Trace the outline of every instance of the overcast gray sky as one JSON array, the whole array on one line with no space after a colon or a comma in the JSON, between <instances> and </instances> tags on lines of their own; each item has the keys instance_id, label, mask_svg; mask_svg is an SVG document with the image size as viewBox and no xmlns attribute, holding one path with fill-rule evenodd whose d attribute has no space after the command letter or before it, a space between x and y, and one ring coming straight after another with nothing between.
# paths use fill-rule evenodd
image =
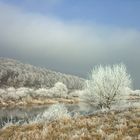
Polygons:
<instances>
[{"instance_id":1,"label":"overcast gray sky","mask_svg":"<svg viewBox=\"0 0 140 140\"><path fill-rule=\"evenodd\" d=\"M87 19L80 18L80 15L74 18L65 18L67 11L63 10L61 11L65 13L65 16L59 16L54 14L56 13L51 14L51 10L46 12L38 11L35 9L29 11L29 4L33 4L33 1L27 2L21 4L14 0L14 3L9 3L8 0L0 0L0 56L3 57L15 58L24 62L62 72L77 75L86 78L91 69L96 65L100 64L104 65L109 64L114 64L122 62L126 65L128 70L132 77L135 88L140 88L140 33L139 26L133 24L133 26L126 24L126 27L124 20L122 26L118 21L115 25L112 20L105 22L99 22L95 20L90 20L95 17L90 17ZM60 4L59 0L57 0L52 3L47 2L46 6L55 7L56 9L56 5ZM130 22L134 23L131 20L137 20L130 18ZM116 18L118 18L119 14L122 19L120 12ZM81 7L77 5L77 9ZM71 14L71 16L75 16L75 14ZM114 18L113 15L109 18ZM28 8L25 8L27 4ZM81 13L81 17L82 15L85 13ZM95 15L98 17L101 15Z\"/></svg>"}]
</instances>

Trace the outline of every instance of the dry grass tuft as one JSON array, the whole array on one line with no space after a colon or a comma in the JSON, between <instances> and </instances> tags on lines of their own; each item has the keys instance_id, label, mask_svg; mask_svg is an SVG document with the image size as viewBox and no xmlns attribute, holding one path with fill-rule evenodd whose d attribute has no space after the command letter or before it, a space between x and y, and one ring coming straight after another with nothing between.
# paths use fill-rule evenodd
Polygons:
<instances>
[{"instance_id":1,"label":"dry grass tuft","mask_svg":"<svg viewBox=\"0 0 140 140\"><path fill-rule=\"evenodd\" d=\"M72 98L68 99L62 98L47 98L49 99L43 98L29 98L31 99L17 100L7 100L9 101L5 100L0 100L0 107L7 107L11 106L9 107L13 106L11 107L20 106L25 106L40 105L54 104L58 103L73 104L75 104L79 102L78 98Z\"/></svg>"},{"instance_id":2,"label":"dry grass tuft","mask_svg":"<svg viewBox=\"0 0 140 140\"><path fill-rule=\"evenodd\" d=\"M138 140L140 137L140 108L136 108L134 109L123 111L114 111L106 113L99 113L95 115L85 117L85 116L73 118L74 119L68 118L66 118L66 117L56 121L54 121L48 124L45 123L41 124L33 123L35 124L28 124L20 126L10 126L6 128L0 130L0 140Z\"/></svg>"}]
</instances>

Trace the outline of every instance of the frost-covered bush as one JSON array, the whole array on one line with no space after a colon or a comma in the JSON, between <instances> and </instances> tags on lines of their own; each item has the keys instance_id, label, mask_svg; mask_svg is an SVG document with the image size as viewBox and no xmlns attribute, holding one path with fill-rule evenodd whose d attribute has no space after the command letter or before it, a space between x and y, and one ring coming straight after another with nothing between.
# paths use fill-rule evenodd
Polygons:
<instances>
[{"instance_id":1,"label":"frost-covered bush","mask_svg":"<svg viewBox=\"0 0 140 140\"><path fill-rule=\"evenodd\" d=\"M49 90L50 94L54 95L52 96L55 97L67 97L68 93L68 89L67 89L66 85L60 82L57 82L54 86L54 87Z\"/></svg>"},{"instance_id":2,"label":"frost-covered bush","mask_svg":"<svg viewBox=\"0 0 140 140\"><path fill-rule=\"evenodd\" d=\"M5 96L6 92L6 90L2 89L0 89L0 97L4 98L2 97Z\"/></svg>"},{"instance_id":3,"label":"frost-covered bush","mask_svg":"<svg viewBox=\"0 0 140 140\"><path fill-rule=\"evenodd\" d=\"M130 76L131 75L127 74L126 67L122 64L118 64L120 65L107 66L106 67L98 66L93 69L90 76L90 79L86 81L86 85L87 91L82 97L84 100L90 103L92 102L96 104L98 107L103 108L110 108L112 104L117 103L121 100L123 99L124 95L128 94L125 89L127 88L125 87L131 87L131 81Z\"/></svg>"},{"instance_id":4,"label":"frost-covered bush","mask_svg":"<svg viewBox=\"0 0 140 140\"><path fill-rule=\"evenodd\" d=\"M45 88L41 88L35 91L35 96L40 97L52 97L52 94L48 91L50 90Z\"/></svg>"},{"instance_id":5,"label":"frost-covered bush","mask_svg":"<svg viewBox=\"0 0 140 140\"><path fill-rule=\"evenodd\" d=\"M80 97L87 92L85 91L87 90L82 89L84 90L76 90L72 92L71 92L68 94L72 97Z\"/></svg>"},{"instance_id":6,"label":"frost-covered bush","mask_svg":"<svg viewBox=\"0 0 140 140\"><path fill-rule=\"evenodd\" d=\"M70 114L69 116L68 111L66 107L62 104L57 104L53 105L50 107L49 108L46 112L44 112L42 116L43 118L48 120L51 121L56 120L67 117L70 117Z\"/></svg>"},{"instance_id":7,"label":"frost-covered bush","mask_svg":"<svg viewBox=\"0 0 140 140\"><path fill-rule=\"evenodd\" d=\"M48 122L58 120L64 118L69 118L70 116L66 107L62 104L55 104L51 106L44 112L42 113L44 114L39 114L35 120L32 122L38 122L39 121L40 122L41 121L45 122L43 121Z\"/></svg>"},{"instance_id":8,"label":"frost-covered bush","mask_svg":"<svg viewBox=\"0 0 140 140\"><path fill-rule=\"evenodd\" d=\"M11 87L10 88L4 89L0 89L0 97L5 100L12 99L17 99L17 95L16 97L15 92L16 91L15 88Z\"/></svg>"},{"instance_id":9,"label":"frost-covered bush","mask_svg":"<svg viewBox=\"0 0 140 140\"><path fill-rule=\"evenodd\" d=\"M133 90L135 91L131 91L130 95L131 93L131 95L140 96L140 90Z\"/></svg>"},{"instance_id":10,"label":"frost-covered bush","mask_svg":"<svg viewBox=\"0 0 140 140\"><path fill-rule=\"evenodd\" d=\"M62 84L64 83L58 82L54 85L55 86L49 89L43 88L41 88L35 91L35 95L33 96L42 97L66 97L68 93L68 89L67 89L66 85Z\"/></svg>"},{"instance_id":11,"label":"frost-covered bush","mask_svg":"<svg viewBox=\"0 0 140 140\"><path fill-rule=\"evenodd\" d=\"M40 88L35 91L35 96L43 96L41 97L46 96L46 89L44 88Z\"/></svg>"},{"instance_id":12,"label":"frost-covered bush","mask_svg":"<svg viewBox=\"0 0 140 140\"><path fill-rule=\"evenodd\" d=\"M6 89L8 92L15 92L16 89L14 87L10 87Z\"/></svg>"},{"instance_id":13,"label":"frost-covered bush","mask_svg":"<svg viewBox=\"0 0 140 140\"><path fill-rule=\"evenodd\" d=\"M16 88L10 87L6 89L0 89L0 97L5 100L16 100L20 99L25 98L29 95L30 95L30 92L34 89L25 88L25 87L14 89Z\"/></svg>"},{"instance_id":14,"label":"frost-covered bush","mask_svg":"<svg viewBox=\"0 0 140 140\"><path fill-rule=\"evenodd\" d=\"M8 100L8 99L15 100L20 98L16 95L16 89L14 87L10 87L6 89L6 93L3 97L3 99Z\"/></svg>"},{"instance_id":15,"label":"frost-covered bush","mask_svg":"<svg viewBox=\"0 0 140 140\"><path fill-rule=\"evenodd\" d=\"M125 89L131 94L129 95L136 96L140 96L140 90L133 90L129 88Z\"/></svg>"},{"instance_id":16,"label":"frost-covered bush","mask_svg":"<svg viewBox=\"0 0 140 140\"><path fill-rule=\"evenodd\" d=\"M30 90L29 88L28 88L22 87L17 89L15 94L20 98L25 98L28 94L29 96Z\"/></svg>"},{"instance_id":17,"label":"frost-covered bush","mask_svg":"<svg viewBox=\"0 0 140 140\"><path fill-rule=\"evenodd\" d=\"M32 97L34 98L41 97L50 98L57 97L61 98L59 97L64 97L64 98L68 96L68 90L66 86L67 85L62 84L64 83L59 82L55 84L54 87L47 89L49 88L41 88L37 89L22 87L15 89L14 87L10 87L6 89L0 89L0 97L5 100L18 100L24 98Z\"/></svg>"},{"instance_id":18,"label":"frost-covered bush","mask_svg":"<svg viewBox=\"0 0 140 140\"><path fill-rule=\"evenodd\" d=\"M61 92L65 92L63 91L67 92L68 91L66 85L60 82L58 82L54 85L55 89L56 87L58 91L59 90Z\"/></svg>"}]
</instances>

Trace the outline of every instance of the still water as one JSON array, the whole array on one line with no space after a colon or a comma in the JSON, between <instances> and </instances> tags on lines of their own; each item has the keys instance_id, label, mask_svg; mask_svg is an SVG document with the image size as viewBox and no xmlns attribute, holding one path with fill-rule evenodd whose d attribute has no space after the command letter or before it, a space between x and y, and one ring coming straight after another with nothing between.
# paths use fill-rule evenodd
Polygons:
<instances>
[{"instance_id":1,"label":"still water","mask_svg":"<svg viewBox=\"0 0 140 140\"><path fill-rule=\"evenodd\" d=\"M14 122L14 123L19 121L23 122L27 121L26 122L41 113L42 113L48 109L50 105L42 105L40 106L30 106L26 107L28 106L20 107L6 107L0 108L0 127L2 127L6 122L10 121ZM81 104L81 103L79 104L67 104L65 105L68 110L68 113L69 111L71 115L74 115L76 113L83 114L81 115L85 114L92 113L95 109L91 106L85 104Z\"/></svg>"}]
</instances>

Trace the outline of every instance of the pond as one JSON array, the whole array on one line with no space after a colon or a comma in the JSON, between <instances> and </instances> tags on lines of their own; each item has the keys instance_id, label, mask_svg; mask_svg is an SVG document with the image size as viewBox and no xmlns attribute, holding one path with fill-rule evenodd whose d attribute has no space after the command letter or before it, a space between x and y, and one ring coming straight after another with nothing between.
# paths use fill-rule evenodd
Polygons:
<instances>
[{"instance_id":1,"label":"pond","mask_svg":"<svg viewBox=\"0 0 140 140\"><path fill-rule=\"evenodd\" d=\"M12 121L14 123L20 121L21 123L26 122L27 122L34 117L41 113L42 113L49 108L50 105L42 105L38 106L32 106L16 107L6 107L0 108L0 126L1 128L4 124L4 123ZM68 110L72 116L76 113L78 113L82 115L89 114L87 113L91 113L96 109L91 106L87 105L83 103L79 103L81 104L67 104L65 105Z\"/></svg>"},{"instance_id":2,"label":"pond","mask_svg":"<svg viewBox=\"0 0 140 140\"><path fill-rule=\"evenodd\" d=\"M30 120L35 117L39 114L42 113L47 110L50 106L51 105L40 105L36 106L31 106L15 107L1 107L0 110L0 128L6 124L4 123L10 122L17 123L15 122L20 122L21 124L25 122L27 122L28 124L29 120ZM76 113L80 114L81 115L87 115L95 113L97 110L98 109L94 106L92 106L88 104L81 102L78 104L65 104L66 107L71 116L72 116ZM129 103L133 103L138 102L139 104L139 101L137 100L129 100Z\"/></svg>"}]
</instances>

